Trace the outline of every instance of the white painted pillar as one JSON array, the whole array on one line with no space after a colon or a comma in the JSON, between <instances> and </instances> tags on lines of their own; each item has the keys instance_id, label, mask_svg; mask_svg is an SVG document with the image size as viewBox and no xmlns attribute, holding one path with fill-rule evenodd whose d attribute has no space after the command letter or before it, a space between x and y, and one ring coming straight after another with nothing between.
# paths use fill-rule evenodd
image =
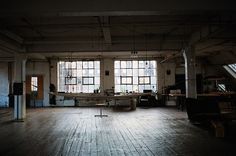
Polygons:
<instances>
[{"instance_id":1,"label":"white painted pillar","mask_svg":"<svg viewBox=\"0 0 236 156\"><path fill-rule=\"evenodd\" d=\"M195 54L194 47L192 46L188 46L190 47L185 48L183 52L183 54L185 62L185 76L186 92L186 98L197 98L197 93L196 80L196 76L195 65L196 67L195 58Z\"/></svg>"},{"instance_id":2,"label":"white painted pillar","mask_svg":"<svg viewBox=\"0 0 236 156\"><path fill-rule=\"evenodd\" d=\"M16 55L15 56L14 76L14 83L23 83L23 94L21 95L14 95L14 119L17 120L23 120L26 116L26 90L25 86L26 74L26 57L22 55L18 54Z\"/></svg>"}]
</instances>

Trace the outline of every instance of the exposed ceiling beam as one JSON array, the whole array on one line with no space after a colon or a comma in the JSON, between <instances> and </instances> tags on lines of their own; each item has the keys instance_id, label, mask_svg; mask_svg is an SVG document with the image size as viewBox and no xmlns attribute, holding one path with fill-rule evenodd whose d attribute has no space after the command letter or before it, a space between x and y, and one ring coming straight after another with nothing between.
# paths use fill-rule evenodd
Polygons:
<instances>
[{"instance_id":1,"label":"exposed ceiling beam","mask_svg":"<svg viewBox=\"0 0 236 156\"><path fill-rule=\"evenodd\" d=\"M111 34L110 30L109 17L107 16L100 16L99 19L99 23L102 30L103 36L105 41L105 45L107 46L106 48L110 49L112 44Z\"/></svg>"},{"instance_id":2,"label":"exposed ceiling beam","mask_svg":"<svg viewBox=\"0 0 236 156\"><path fill-rule=\"evenodd\" d=\"M84 44L101 44L101 41L99 37L94 37L92 40L91 37L82 36L80 37L49 37L42 39L39 37L30 38L26 38L24 42L25 45L32 44L67 44L79 43ZM128 44L132 45L133 43L133 37L131 36L125 36L121 37L113 37L112 39L112 43L115 44ZM184 35L169 35L165 37L165 41L168 42L178 42L189 39L189 37ZM157 34L150 37L149 36L148 43L149 44L156 44L158 41L158 43L163 39L163 35L161 34ZM135 41L138 44L145 44L145 41L143 36L136 36ZM102 44L106 44L106 42L105 42Z\"/></svg>"},{"instance_id":3,"label":"exposed ceiling beam","mask_svg":"<svg viewBox=\"0 0 236 156\"><path fill-rule=\"evenodd\" d=\"M6 30L0 30L0 33L15 41L19 43L20 44L22 44L24 40L23 39L23 38L16 34L10 31Z\"/></svg>"},{"instance_id":4,"label":"exposed ceiling beam","mask_svg":"<svg viewBox=\"0 0 236 156\"><path fill-rule=\"evenodd\" d=\"M19 52L20 50L20 49L19 45L16 45L12 43L6 39L6 41L4 37L0 36L0 48L4 50L5 52L9 53L13 54L11 53Z\"/></svg>"},{"instance_id":5,"label":"exposed ceiling beam","mask_svg":"<svg viewBox=\"0 0 236 156\"><path fill-rule=\"evenodd\" d=\"M113 44L111 48L112 49L102 49L100 44L88 44L84 43L82 44L74 43L64 44L66 43L62 43L60 44L32 44L27 45L27 52L31 53L40 52L45 52L49 53L54 52L86 52L111 51L109 52L116 51L132 51L133 49L132 44L126 44L122 43L118 44ZM157 43L149 44L148 50L153 51L178 51L182 48L182 44L179 42L166 42L160 46L160 43L156 42ZM138 51L145 51L146 49L145 44L137 44L136 48L134 48Z\"/></svg>"},{"instance_id":6,"label":"exposed ceiling beam","mask_svg":"<svg viewBox=\"0 0 236 156\"><path fill-rule=\"evenodd\" d=\"M32 31L33 31L42 38L44 38L44 37L41 32L42 31L40 31L36 28L35 27L28 19L24 18L20 19L29 26Z\"/></svg>"}]
</instances>

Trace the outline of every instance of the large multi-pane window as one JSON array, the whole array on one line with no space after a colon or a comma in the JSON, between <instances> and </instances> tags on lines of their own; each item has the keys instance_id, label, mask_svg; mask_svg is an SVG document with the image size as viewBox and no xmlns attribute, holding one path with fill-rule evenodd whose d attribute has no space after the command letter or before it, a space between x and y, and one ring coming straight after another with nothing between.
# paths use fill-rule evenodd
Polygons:
<instances>
[{"instance_id":1,"label":"large multi-pane window","mask_svg":"<svg viewBox=\"0 0 236 156\"><path fill-rule=\"evenodd\" d=\"M233 71L234 71L235 74L236 72L236 64L228 64L228 67Z\"/></svg>"},{"instance_id":2,"label":"large multi-pane window","mask_svg":"<svg viewBox=\"0 0 236 156\"><path fill-rule=\"evenodd\" d=\"M156 91L157 85L157 78L156 61L152 60L145 61L135 60L117 60L114 62L115 72L115 92L143 92L143 90L151 90Z\"/></svg>"},{"instance_id":3,"label":"large multi-pane window","mask_svg":"<svg viewBox=\"0 0 236 156\"><path fill-rule=\"evenodd\" d=\"M71 62L61 61L59 62L58 63L58 90L59 92L63 92L80 93L80 92L87 93L93 93L95 89L99 89L100 85L100 61L73 61Z\"/></svg>"},{"instance_id":4,"label":"large multi-pane window","mask_svg":"<svg viewBox=\"0 0 236 156\"><path fill-rule=\"evenodd\" d=\"M226 71L228 71L236 80L236 63L231 64L226 65L222 66L224 67Z\"/></svg>"}]
</instances>

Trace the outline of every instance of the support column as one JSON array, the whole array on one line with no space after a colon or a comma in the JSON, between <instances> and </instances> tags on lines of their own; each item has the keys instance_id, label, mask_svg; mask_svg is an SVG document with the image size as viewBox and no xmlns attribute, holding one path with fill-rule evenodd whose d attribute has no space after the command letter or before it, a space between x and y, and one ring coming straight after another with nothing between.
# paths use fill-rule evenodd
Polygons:
<instances>
[{"instance_id":1,"label":"support column","mask_svg":"<svg viewBox=\"0 0 236 156\"><path fill-rule=\"evenodd\" d=\"M195 59L195 54L194 47L192 46L186 47L183 53L184 58L185 62L185 76L186 92L186 98L193 98L197 99L197 94L196 81L196 77L195 64L196 66Z\"/></svg>"},{"instance_id":2,"label":"support column","mask_svg":"<svg viewBox=\"0 0 236 156\"><path fill-rule=\"evenodd\" d=\"M19 93L14 93L14 119L18 121L19 119L19 121L23 120L26 116L26 90L25 86L26 72L26 57L19 54L17 54L16 56L15 54L15 58L14 75L14 85L13 91L16 92L16 90L21 90L22 93L21 95L15 95ZM22 83L22 89L21 88L21 86L17 86L16 83Z\"/></svg>"}]
</instances>

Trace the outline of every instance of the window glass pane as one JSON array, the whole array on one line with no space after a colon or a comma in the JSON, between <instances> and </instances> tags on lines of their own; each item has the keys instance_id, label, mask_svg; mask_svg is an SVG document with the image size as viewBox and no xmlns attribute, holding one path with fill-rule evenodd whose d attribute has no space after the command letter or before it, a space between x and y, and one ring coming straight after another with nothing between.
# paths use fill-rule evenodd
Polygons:
<instances>
[{"instance_id":1,"label":"window glass pane","mask_svg":"<svg viewBox=\"0 0 236 156\"><path fill-rule=\"evenodd\" d=\"M98 76L100 77L100 69L95 69L95 74L93 75Z\"/></svg>"},{"instance_id":2,"label":"window glass pane","mask_svg":"<svg viewBox=\"0 0 236 156\"><path fill-rule=\"evenodd\" d=\"M121 84L126 84L126 77L121 77Z\"/></svg>"},{"instance_id":3,"label":"window glass pane","mask_svg":"<svg viewBox=\"0 0 236 156\"><path fill-rule=\"evenodd\" d=\"M133 68L138 68L138 61L133 61Z\"/></svg>"},{"instance_id":4,"label":"window glass pane","mask_svg":"<svg viewBox=\"0 0 236 156\"><path fill-rule=\"evenodd\" d=\"M156 84L157 82L157 81L156 77L151 77L151 84Z\"/></svg>"},{"instance_id":5,"label":"window glass pane","mask_svg":"<svg viewBox=\"0 0 236 156\"><path fill-rule=\"evenodd\" d=\"M145 77L145 84L150 84L150 77Z\"/></svg>"},{"instance_id":6,"label":"window glass pane","mask_svg":"<svg viewBox=\"0 0 236 156\"><path fill-rule=\"evenodd\" d=\"M138 84L138 78L139 77L135 76L133 78L133 84Z\"/></svg>"},{"instance_id":7,"label":"window glass pane","mask_svg":"<svg viewBox=\"0 0 236 156\"><path fill-rule=\"evenodd\" d=\"M83 84L89 84L89 79L87 78L83 78Z\"/></svg>"},{"instance_id":8,"label":"window glass pane","mask_svg":"<svg viewBox=\"0 0 236 156\"><path fill-rule=\"evenodd\" d=\"M126 92L126 85L120 85L120 88L121 92Z\"/></svg>"},{"instance_id":9,"label":"window glass pane","mask_svg":"<svg viewBox=\"0 0 236 156\"><path fill-rule=\"evenodd\" d=\"M77 77L77 84L82 84L82 77Z\"/></svg>"},{"instance_id":10,"label":"window glass pane","mask_svg":"<svg viewBox=\"0 0 236 156\"><path fill-rule=\"evenodd\" d=\"M70 62L65 62L65 68L68 68L66 69L70 68Z\"/></svg>"},{"instance_id":11,"label":"window glass pane","mask_svg":"<svg viewBox=\"0 0 236 156\"><path fill-rule=\"evenodd\" d=\"M152 89L151 88L151 86L149 85L145 85L145 89L148 90Z\"/></svg>"},{"instance_id":12,"label":"window glass pane","mask_svg":"<svg viewBox=\"0 0 236 156\"><path fill-rule=\"evenodd\" d=\"M121 69L121 76L126 76L127 74L126 73L126 69Z\"/></svg>"},{"instance_id":13,"label":"window glass pane","mask_svg":"<svg viewBox=\"0 0 236 156\"><path fill-rule=\"evenodd\" d=\"M88 62L87 61L83 61L83 68L88 68Z\"/></svg>"},{"instance_id":14,"label":"window glass pane","mask_svg":"<svg viewBox=\"0 0 236 156\"><path fill-rule=\"evenodd\" d=\"M144 84L144 77L139 77L139 84Z\"/></svg>"},{"instance_id":15,"label":"window glass pane","mask_svg":"<svg viewBox=\"0 0 236 156\"><path fill-rule=\"evenodd\" d=\"M92 93L94 92L94 86L93 85L89 85L89 91L87 92Z\"/></svg>"},{"instance_id":16,"label":"window glass pane","mask_svg":"<svg viewBox=\"0 0 236 156\"><path fill-rule=\"evenodd\" d=\"M83 85L82 88L82 92L89 93L89 85Z\"/></svg>"},{"instance_id":17,"label":"window glass pane","mask_svg":"<svg viewBox=\"0 0 236 156\"><path fill-rule=\"evenodd\" d=\"M127 76L132 76L133 74L132 73L132 69L127 69Z\"/></svg>"},{"instance_id":18,"label":"window glass pane","mask_svg":"<svg viewBox=\"0 0 236 156\"><path fill-rule=\"evenodd\" d=\"M147 68L145 69L150 68L150 61L144 61L144 68Z\"/></svg>"},{"instance_id":19,"label":"window glass pane","mask_svg":"<svg viewBox=\"0 0 236 156\"><path fill-rule=\"evenodd\" d=\"M139 61L139 68L144 68L144 61Z\"/></svg>"},{"instance_id":20,"label":"window glass pane","mask_svg":"<svg viewBox=\"0 0 236 156\"><path fill-rule=\"evenodd\" d=\"M89 70L87 70L83 69L83 76L89 76Z\"/></svg>"},{"instance_id":21,"label":"window glass pane","mask_svg":"<svg viewBox=\"0 0 236 156\"><path fill-rule=\"evenodd\" d=\"M93 76L94 74L94 69L89 69L89 76Z\"/></svg>"},{"instance_id":22,"label":"window glass pane","mask_svg":"<svg viewBox=\"0 0 236 156\"><path fill-rule=\"evenodd\" d=\"M229 64L228 67L235 72L236 72L236 64Z\"/></svg>"},{"instance_id":23,"label":"window glass pane","mask_svg":"<svg viewBox=\"0 0 236 156\"><path fill-rule=\"evenodd\" d=\"M98 61L94 61L94 68L96 69L100 69L100 62Z\"/></svg>"},{"instance_id":24,"label":"window glass pane","mask_svg":"<svg viewBox=\"0 0 236 156\"><path fill-rule=\"evenodd\" d=\"M31 91L38 91L38 77L31 77Z\"/></svg>"},{"instance_id":25,"label":"window glass pane","mask_svg":"<svg viewBox=\"0 0 236 156\"><path fill-rule=\"evenodd\" d=\"M77 71L75 70L70 71L72 72L72 76L75 77L77 76Z\"/></svg>"},{"instance_id":26,"label":"window glass pane","mask_svg":"<svg viewBox=\"0 0 236 156\"><path fill-rule=\"evenodd\" d=\"M131 77L127 77L126 83L128 84L132 84L132 78Z\"/></svg>"},{"instance_id":27,"label":"window glass pane","mask_svg":"<svg viewBox=\"0 0 236 156\"><path fill-rule=\"evenodd\" d=\"M89 84L94 84L94 78L89 78Z\"/></svg>"},{"instance_id":28,"label":"window glass pane","mask_svg":"<svg viewBox=\"0 0 236 156\"><path fill-rule=\"evenodd\" d=\"M144 69L139 69L139 76L145 76L144 71Z\"/></svg>"},{"instance_id":29,"label":"window glass pane","mask_svg":"<svg viewBox=\"0 0 236 156\"><path fill-rule=\"evenodd\" d=\"M95 83L94 88L96 89L100 89L100 85L96 85Z\"/></svg>"},{"instance_id":30,"label":"window glass pane","mask_svg":"<svg viewBox=\"0 0 236 156\"><path fill-rule=\"evenodd\" d=\"M120 84L120 77L115 77L115 84Z\"/></svg>"},{"instance_id":31,"label":"window glass pane","mask_svg":"<svg viewBox=\"0 0 236 156\"><path fill-rule=\"evenodd\" d=\"M145 73L146 71L146 75L154 76L154 70L156 69L154 69L148 68L150 69L146 69Z\"/></svg>"},{"instance_id":32,"label":"window glass pane","mask_svg":"<svg viewBox=\"0 0 236 156\"><path fill-rule=\"evenodd\" d=\"M113 68L120 68L120 61L115 61L115 67Z\"/></svg>"},{"instance_id":33,"label":"window glass pane","mask_svg":"<svg viewBox=\"0 0 236 156\"><path fill-rule=\"evenodd\" d=\"M157 72L156 69L151 70L153 71L153 75L151 76L157 76Z\"/></svg>"},{"instance_id":34,"label":"window glass pane","mask_svg":"<svg viewBox=\"0 0 236 156\"><path fill-rule=\"evenodd\" d=\"M120 69L115 69L115 74L116 76L120 76Z\"/></svg>"},{"instance_id":35,"label":"window glass pane","mask_svg":"<svg viewBox=\"0 0 236 156\"><path fill-rule=\"evenodd\" d=\"M127 85L126 91L127 90L129 91L127 92L132 92L133 90L133 89L132 85Z\"/></svg>"},{"instance_id":36,"label":"window glass pane","mask_svg":"<svg viewBox=\"0 0 236 156\"><path fill-rule=\"evenodd\" d=\"M77 70L77 74L76 72L77 76L78 77L84 75L82 74L82 70L78 69L80 70Z\"/></svg>"},{"instance_id":37,"label":"window glass pane","mask_svg":"<svg viewBox=\"0 0 236 156\"><path fill-rule=\"evenodd\" d=\"M89 64L89 68L94 68L94 62L93 61L89 61L88 64Z\"/></svg>"},{"instance_id":38,"label":"window glass pane","mask_svg":"<svg viewBox=\"0 0 236 156\"><path fill-rule=\"evenodd\" d=\"M115 85L115 92L121 92L120 85Z\"/></svg>"},{"instance_id":39,"label":"window glass pane","mask_svg":"<svg viewBox=\"0 0 236 156\"><path fill-rule=\"evenodd\" d=\"M75 77L65 77L65 85L76 85L77 83L77 78Z\"/></svg>"},{"instance_id":40,"label":"window glass pane","mask_svg":"<svg viewBox=\"0 0 236 156\"><path fill-rule=\"evenodd\" d=\"M95 77L95 84L100 84L100 77Z\"/></svg>"},{"instance_id":41,"label":"window glass pane","mask_svg":"<svg viewBox=\"0 0 236 156\"><path fill-rule=\"evenodd\" d=\"M133 76L138 76L139 74L138 73L138 69L133 69Z\"/></svg>"},{"instance_id":42,"label":"window glass pane","mask_svg":"<svg viewBox=\"0 0 236 156\"><path fill-rule=\"evenodd\" d=\"M153 84L151 87L151 88L153 91L154 92L157 90L156 87L157 86Z\"/></svg>"},{"instance_id":43,"label":"window glass pane","mask_svg":"<svg viewBox=\"0 0 236 156\"><path fill-rule=\"evenodd\" d=\"M134 92L138 92L138 85L133 85L133 90Z\"/></svg>"},{"instance_id":44,"label":"window glass pane","mask_svg":"<svg viewBox=\"0 0 236 156\"><path fill-rule=\"evenodd\" d=\"M71 67L74 69L76 69L77 65L77 63L75 62L71 62Z\"/></svg>"},{"instance_id":45,"label":"window glass pane","mask_svg":"<svg viewBox=\"0 0 236 156\"><path fill-rule=\"evenodd\" d=\"M150 61L150 68L156 68L156 61Z\"/></svg>"},{"instance_id":46,"label":"window glass pane","mask_svg":"<svg viewBox=\"0 0 236 156\"><path fill-rule=\"evenodd\" d=\"M121 61L121 68L126 68L126 61Z\"/></svg>"},{"instance_id":47,"label":"window glass pane","mask_svg":"<svg viewBox=\"0 0 236 156\"><path fill-rule=\"evenodd\" d=\"M142 93L145 88L144 89L144 85L139 85L139 92Z\"/></svg>"},{"instance_id":48,"label":"window glass pane","mask_svg":"<svg viewBox=\"0 0 236 156\"><path fill-rule=\"evenodd\" d=\"M77 61L77 69L82 69L82 62L81 61Z\"/></svg>"},{"instance_id":49,"label":"window glass pane","mask_svg":"<svg viewBox=\"0 0 236 156\"><path fill-rule=\"evenodd\" d=\"M85 77L81 78L83 79L83 85L93 85L94 83L94 77Z\"/></svg>"},{"instance_id":50,"label":"window glass pane","mask_svg":"<svg viewBox=\"0 0 236 156\"><path fill-rule=\"evenodd\" d=\"M132 66L132 61L127 61L126 64L126 68L130 68L131 70Z\"/></svg>"}]
</instances>

